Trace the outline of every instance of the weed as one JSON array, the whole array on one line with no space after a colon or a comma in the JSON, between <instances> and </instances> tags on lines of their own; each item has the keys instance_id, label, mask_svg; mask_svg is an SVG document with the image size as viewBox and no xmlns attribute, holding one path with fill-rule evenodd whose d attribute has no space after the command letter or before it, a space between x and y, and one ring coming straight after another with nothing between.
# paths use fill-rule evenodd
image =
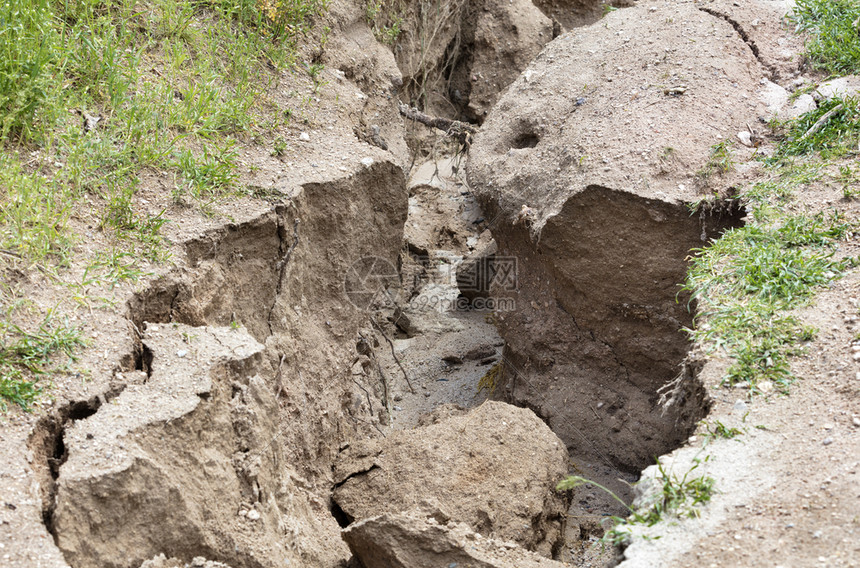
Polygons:
<instances>
[{"instance_id":1,"label":"weed","mask_svg":"<svg viewBox=\"0 0 860 568\"><path fill-rule=\"evenodd\" d=\"M365 7L365 13L366 21L371 25L374 35L379 42L389 46L393 45L397 40L400 35L403 22L403 15L404 7L401 0L368 0Z\"/></svg>"},{"instance_id":2,"label":"weed","mask_svg":"<svg viewBox=\"0 0 860 568\"><path fill-rule=\"evenodd\" d=\"M728 427L719 421L715 421L714 423L708 426L704 435L707 440L719 438L731 439L743 434L742 430L732 427Z\"/></svg>"},{"instance_id":3,"label":"weed","mask_svg":"<svg viewBox=\"0 0 860 568\"><path fill-rule=\"evenodd\" d=\"M856 151L860 134L860 110L856 99L835 97L822 102L817 109L810 111L788 125L787 139L781 143L773 158L767 161L771 164L778 164L788 157L818 153L825 159L842 156Z\"/></svg>"},{"instance_id":4,"label":"weed","mask_svg":"<svg viewBox=\"0 0 860 568\"><path fill-rule=\"evenodd\" d=\"M635 525L652 526L664 519L669 515L677 517L699 517L698 506L709 502L714 492L715 480L708 476L689 477L691 473L698 468L698 462L681 477L669 473L658 460L658 473L655 480L659 488L654 494L651 500L635 510L628 505L613 492L607 488L595 482L579 476L570 476L559 483L555 489L559 491L572 489L584 485L591 485L605 492L629 510L631 515L626 519L611 517L615 524L603 537L604 542L619 545L630 539L630 529Z\"/></svg>"},{"instance_id":5,"label":"weed","mask_svg":"<svg viewBox=\"0 0 860 568\"><path fill-rule=\"evenodd\" d=\"M275 139L273 145L272 155L279 157L284 156L288 147L288 144L285 138L279 135Z\"/></svg>"},{"instance_id":6,"label":"weed","mask_svg":"<svg viewBox=\"0 0 860 568\"><path fill-rule=\"evenodd\" d=\"M796 318L782 312L807 302L817 287L831 282L852 264L852 259L835 259L833 248L852 228L838 214L787 217L772 225L750 225L728 231L708 248L695 250L685 287L699 303L698 320L705 321L694 330L688 330L692 337L712 349L722 348L736 359L723 381L730 385L744 382L752 387L767 379L785 391L793 378L787 358L798 353L797 342L811 339L815 331L800 324Z\"/></svg>"},{"instance_id":7,"label":"weed","mask_svg":"<svg viewBox=\"0 0 860 568\"><path fill-rule=\"evenodd\" d=\"M68 263L74 239L66 229L70 207L68 197L62 185L40 173L25 173L14 159L0 155L0 248L22 257L38 261L53 259L64 265Z\"/></svg>"},{"instance_id":8,"label":"weed","mask_svg":"<svg viewBox=\"0 0 860 568\"><path fill-rule=\"evenodd\" d=\"M850 165L842 165L839 169L839 174L833 179L842 186L843 197L850 200L860 195L860 173L852 169Z\"/></svg>"},{"instance_id":9,"label":"weed","mask_svg":"<svg viewBox=\"0 0 860 568\"><path fill-rule=\"evenodd\" d=\"M807 43L807 58L818 68L833 73L849 74L860 72L860 36L857 32L857 22L860 17L860 4L855 0L797 0L792 17L799 31L809 33L812 39Z\"/></svg>"},{"instance_id":10,"label":"weed","mask_svg":"<svg viewBox=\"0 0 860 568\"><path fill-rule=\"evenodd\" d=\"M238 178L235 162L236 153L233 149L234 143L229 142L211 154L209 146L204 146L203 156L196 156L188 149L181 150L178 154L174 164L184 177L185 188L196 198L220 194L232 187Z\"/></svg>"},{"instance_id":11,"label":"weed","mask_svg":"<svg viewBox=\"0 0 860 568\"><path fill-rule=\"evenodd\" d=\"M18 405L26 411L42 391L38 379L49 372L51 359L55 353L63 353L73 360L76 349L85 345L79 330L64 323L56 324L53 320L50 310L35 332L29 332L7 321L0 321L0 409L6 410L8 401Z\"/></svg>"},{"instance_id":12,"label":"weed","mask_svg":"<svg viewBox=\"0 0 860 568\"><path fill-rule=\"evenodd\" d=\"M497 381L502 368L502 363L497 363L490 368L479 380L477 389L479 393L486 389L489 394L493 393L496 387Z\"/></svg>"},{"instance_id":13,"label":"weed","mask_svg":"<svg viewBox=\"0 0 860 568\"><path fill-rule=\"evenodd\" d=\"M707 180L711 175L716 174L722 175L728 173L734 167L733 152L734 143L730 140L725 140L716 144L711 147L711 153L708 161L703 168L696 173L697 177L703 180ZM670 156L674 153L673 151Z\"/></svg>"}]
</instances>

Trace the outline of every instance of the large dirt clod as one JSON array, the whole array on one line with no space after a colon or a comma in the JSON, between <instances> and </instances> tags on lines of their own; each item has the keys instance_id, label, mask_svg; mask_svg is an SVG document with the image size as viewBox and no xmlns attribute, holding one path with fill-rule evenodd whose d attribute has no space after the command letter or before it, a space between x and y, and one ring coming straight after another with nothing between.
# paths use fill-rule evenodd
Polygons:
<instances>
[{"instance_id":1,"label":"large dirt clod","mask_svg":"<svg viewBox=\"0 0 860 568\"><path fill-rule=\"evenodd\" d=\"M766 72L747 43L726 19L704 12L691 3L651 2L609 13L599 24L564 34L548 46L504 95L474 140L468 171L470 182L483 204L501 256L517 258L519 291L514 295L516 310L499 314L500 329L507 342L505 369L497 393L513 403L535 409L574 452L634 473L683 441L706 411L706 393L692 381L675 390L670 408L661 407L659 389L680 375L690 345L682 329L693 324L687 296L681 292L690 251L739 221L742 213L731 201L731 148L725 169L714 163L712 147L755 123L765 110L759 99L761 73ZM690 206L709 197L715 200L712 209Z\"/></svg>"},{"instance_id":2,"label":"large dirt clod","mask_svg":"<svg viewBox=\"0 0 860 568\"><path fill-rule=\"evenodd\" d=\"M159 554L189 560L199 556L220 559L235 567L282 566L285 559L295 561L308 553L312 564L333 564L345 552L336 539L336 525L325 508L313 503L312 495L298 487L280 482L289 466L278 443L278 407L272 392L259 375L267 372L262 346L242 330L223 328L194 328L178 324L159 326L150 324L143 341L153 355L151 376L142 385L132 385L100 411L66 429L64 440L68 457L58 483L53 523L58 544L69 564L78 568L135 567ZM302 540L307 534L332 535L326 548ZM314 558L322 550L328 550L329 558Z\"/></svg>"},{"instance_id":3,"label":"large dirt clod","mask_svg":"<svg viewBox=\"0 0 860 568\"><path fill-rule=\"evenodd\" d=\"M438 511L428 514L415 509L406 513L388 513L368 518L349 527L342 533L344 538L357 558L368 568L436 568L446 566L461 566L465 568L562 568L563 564L550 560L524 550L514 544L483 538L464 524L448 520L447 515Z\"/></svg>"},{"instance_id":4,"label":"large dirt clod","mask_svg":"<svg viewBox=\"0 0 860 568\"><path fill-rule=\"evenodd\" d=\"M334 500L351 520L359 520L383 513L399 513L426 502L434 503L457 521L464 522L483 535L511 541L550 557L561 544L567 502L564 496L554 491L555 484L567 473L567 454L563 444L531 411L496 402L488 402L469 412L443 417L433 424L407 431L394 432L383 440L356 443L342 453L336 464Z\"/></svg>"}]
</instances>

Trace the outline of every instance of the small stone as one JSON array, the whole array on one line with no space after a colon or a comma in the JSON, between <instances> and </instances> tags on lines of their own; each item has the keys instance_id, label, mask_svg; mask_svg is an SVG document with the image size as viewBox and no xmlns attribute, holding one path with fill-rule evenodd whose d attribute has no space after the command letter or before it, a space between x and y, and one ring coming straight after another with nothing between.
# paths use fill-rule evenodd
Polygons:
<instances>
[{"instance_id":1,"label":"small stone","mask_svg":"<svg viewBox=\"0 0 860 568\"><path fill-rule=\"evenodd\" d=\"M254 521L259 520L261 516L259 512L254 509L248 511L247 516L248 520Z\"/></svg>"},{"instance_id":2,"label":"small stone","mask_svg":"<svg viewBox=\"0 0 860 568\"><path fill-rule=\"evenodd\" d=\"M834 424L830 423L826 423L828 424L824 424L823 428L826 430L831 430L834 428Z\"/></svg>"},{"instance_id":3,"label":"small stone","mask_svg":"<svg viewBox=\"0 0 860 568\"><path fill-rule=\"evenodd\" d=\"M396 411L402 411L402 408L399 406L395 406L392 408Z\"/></svg>"},{"instance_id":4,"label":"small stone","mask_svg":"<svg viewBox=\"0 0 860 568\"><path fill-rule=\"evenodd\" d=\"M753 146L752 140L750 132L746 131L741 131L736 134L738 139L744 146L751 147Z\"/></svg>"},{"instance_id":5,"label":"small stone","mask_svg":"<svg viewBox=\"0 0 860 568\"><path fill-rule=\"evenodd\" d=\"M176 354L177 357L182 358L186 357L188 353L187 350L178 350Z\"/></svg>"},{"instance_id":6,"label":"small stone","mask_svg":"<svg viewBox=\"0 0 860 568\"><path fill-rule=\"evenodd\" d=\"M822 442L822 444L826 446L831 444L833 443L833 439L830 437L826 437Z\"/></svg>"},{"instance_id":7,"label":"small stone","mask_svg":"<svg viewBox=\"0 0 860 568\"><path fill-rule=\"evenodd\" d=\"M308 133L306 132L301 132L299 136L299 140L302 141L310 141L310 137Z\"/></svg>"},{"instance_id":8,"label":"small stone","mask_svg":"<svg viewBox=\"0 0 860 568\"><path fill-rule=\"evenodd\" d=\"M373 158L371 157L366 157L361 159L361 164L366 167L368 168L372 166L374 162Z\"/></svg>"},{"instance_id":9,"label":"small stone","mask_svg":"<svg viewBox=\"0 0 860 568\"><path fill-rule=\"evenodd\" d=\"M856 417L855 416L852 420L852 423L854 427L860 427L860 418Z\"/></svg>"},{"instance_id":10,"label":"small stone","mask_svg":"<svg viewBox=\"0 0 860 568\"><path fill-rule=\"evenodd\" d=\"M204 567L206 563L206 559L203 557L194 557L191 562L190 566L194 568L199 568Z\"/></svg>"},{"instance_id":11,"label":"small stone","mask_svg":"<svg viewBox=\"0 0 860 568\"><path fill-rule=\"evenodd\" d=\"M812 534L812 538L815 539L820 539L822 535L823 534L821 530L817 530Z\"/></svg>"},{"instance_id":12,"label":"small stone","mask_svg":"<svg viewBox=\"0 0 860 568\"><path fill-rule=\"evenodd\" d=\"M746 412L748 407L746 403L742 400L737 400L733 407L733 410L739 413L741 413Z\"/></svg>"}]
</instances>

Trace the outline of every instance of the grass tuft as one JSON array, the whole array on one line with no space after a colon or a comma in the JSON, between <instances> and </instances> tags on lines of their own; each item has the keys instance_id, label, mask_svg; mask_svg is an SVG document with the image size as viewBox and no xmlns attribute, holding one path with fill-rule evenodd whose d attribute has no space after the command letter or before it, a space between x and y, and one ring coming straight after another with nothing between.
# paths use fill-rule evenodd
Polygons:
<instances>
[{"instance_id":1,"label":"grass tuft","mask_svg":"<svg viewBox=\"0 0 860 568\"><path fill-rule=\"evenodd\" d=\"M51 362L55 354L61 353L73 360L75 349L85 344L80 335L80 331L63 323L55 323L50 311L35 332L26 331L16 325L0 320L0 409L6 410L8 401L16 404L25 410L29 410L31 405L41 392L42 386L38 383L41 377L56 369L51 367Z\"/></svg>"},{"instance_id":2,"label":"grass tuft","mask_svg":"<svg viewBox=\"0 0 860 568\"><path fill-rule=\"evenodd\" d=\"M832 73L847 74L860 72L860 34L858 34L858 21L860 21L860 4L855 0L797 0L793 13L793 19L799 31L809 33L811 38L807 45L807 57L815 67Z\"/></svg>"},{"instance_id":3,"label":"grass tuft","mask_svg":"<svg viewBox=\"0 0 860 568\"><path fill-rule=\"evenodd\" d=\"M837 243L851 231L852 226L835 213L831 215L787 216L772 224L749 224L741 228L730 230L708 247L694 251L685 288L698 303L700 325L688 331L695 340L710 350L722 349L735 359L723 381L726 385L746 384L753 388L766 380L784 391L794 378L790 370L789 357L800 352L796 343L813 339L814 331L802 325L796 317L785 312L806 303L818 288L836 279L853 263L853 259L836 259L834 252Z\"/></svg>"},{"instance_id":4,"label":"grass tuft","mask_svg":"<svg viewBox=\"0 0 860 568\"><path fill-rule=\"evenodd\" d=\"M630 514L627 518L613 517L614 527L606 532L602 540L617 546L626 542L630 539L632 527L638 526L651 526L670 517L699 517L698 506L708 503L714 492L715 479L706 475L691 477L691 473L698 468L698 462L681 477L666 471L663 465L658 461L658 473L655 480L659 485L651 500L635 510L629 506L612 491L598 483L579 476L570 476L558 483L556 487L558 491L571 490L584 485L591 485L603 491L628 509Z\"/></svg>"}]
</instances>

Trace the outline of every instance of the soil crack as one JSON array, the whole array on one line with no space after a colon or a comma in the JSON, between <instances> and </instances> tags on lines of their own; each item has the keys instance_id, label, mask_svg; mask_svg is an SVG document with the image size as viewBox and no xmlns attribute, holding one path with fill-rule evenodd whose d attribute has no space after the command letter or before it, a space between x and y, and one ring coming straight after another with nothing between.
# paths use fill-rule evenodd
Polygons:
<instances>
[{"instance_id":1,"label":"soil crack","mask_svg":"<svg viewBox=\"0 0 860 568\"><path fill-rule=\"evenodd\" d=\"M729 23L735 30L741 39L747 44L754 56L768 72L768 78L773 81L777 79L779 74L777 70L771 65L761 56L760 51L756 43L739 22L728 15L711 8L699 6L699 10L717 18L721 19Z\"/></svg>"}]
</instances>

